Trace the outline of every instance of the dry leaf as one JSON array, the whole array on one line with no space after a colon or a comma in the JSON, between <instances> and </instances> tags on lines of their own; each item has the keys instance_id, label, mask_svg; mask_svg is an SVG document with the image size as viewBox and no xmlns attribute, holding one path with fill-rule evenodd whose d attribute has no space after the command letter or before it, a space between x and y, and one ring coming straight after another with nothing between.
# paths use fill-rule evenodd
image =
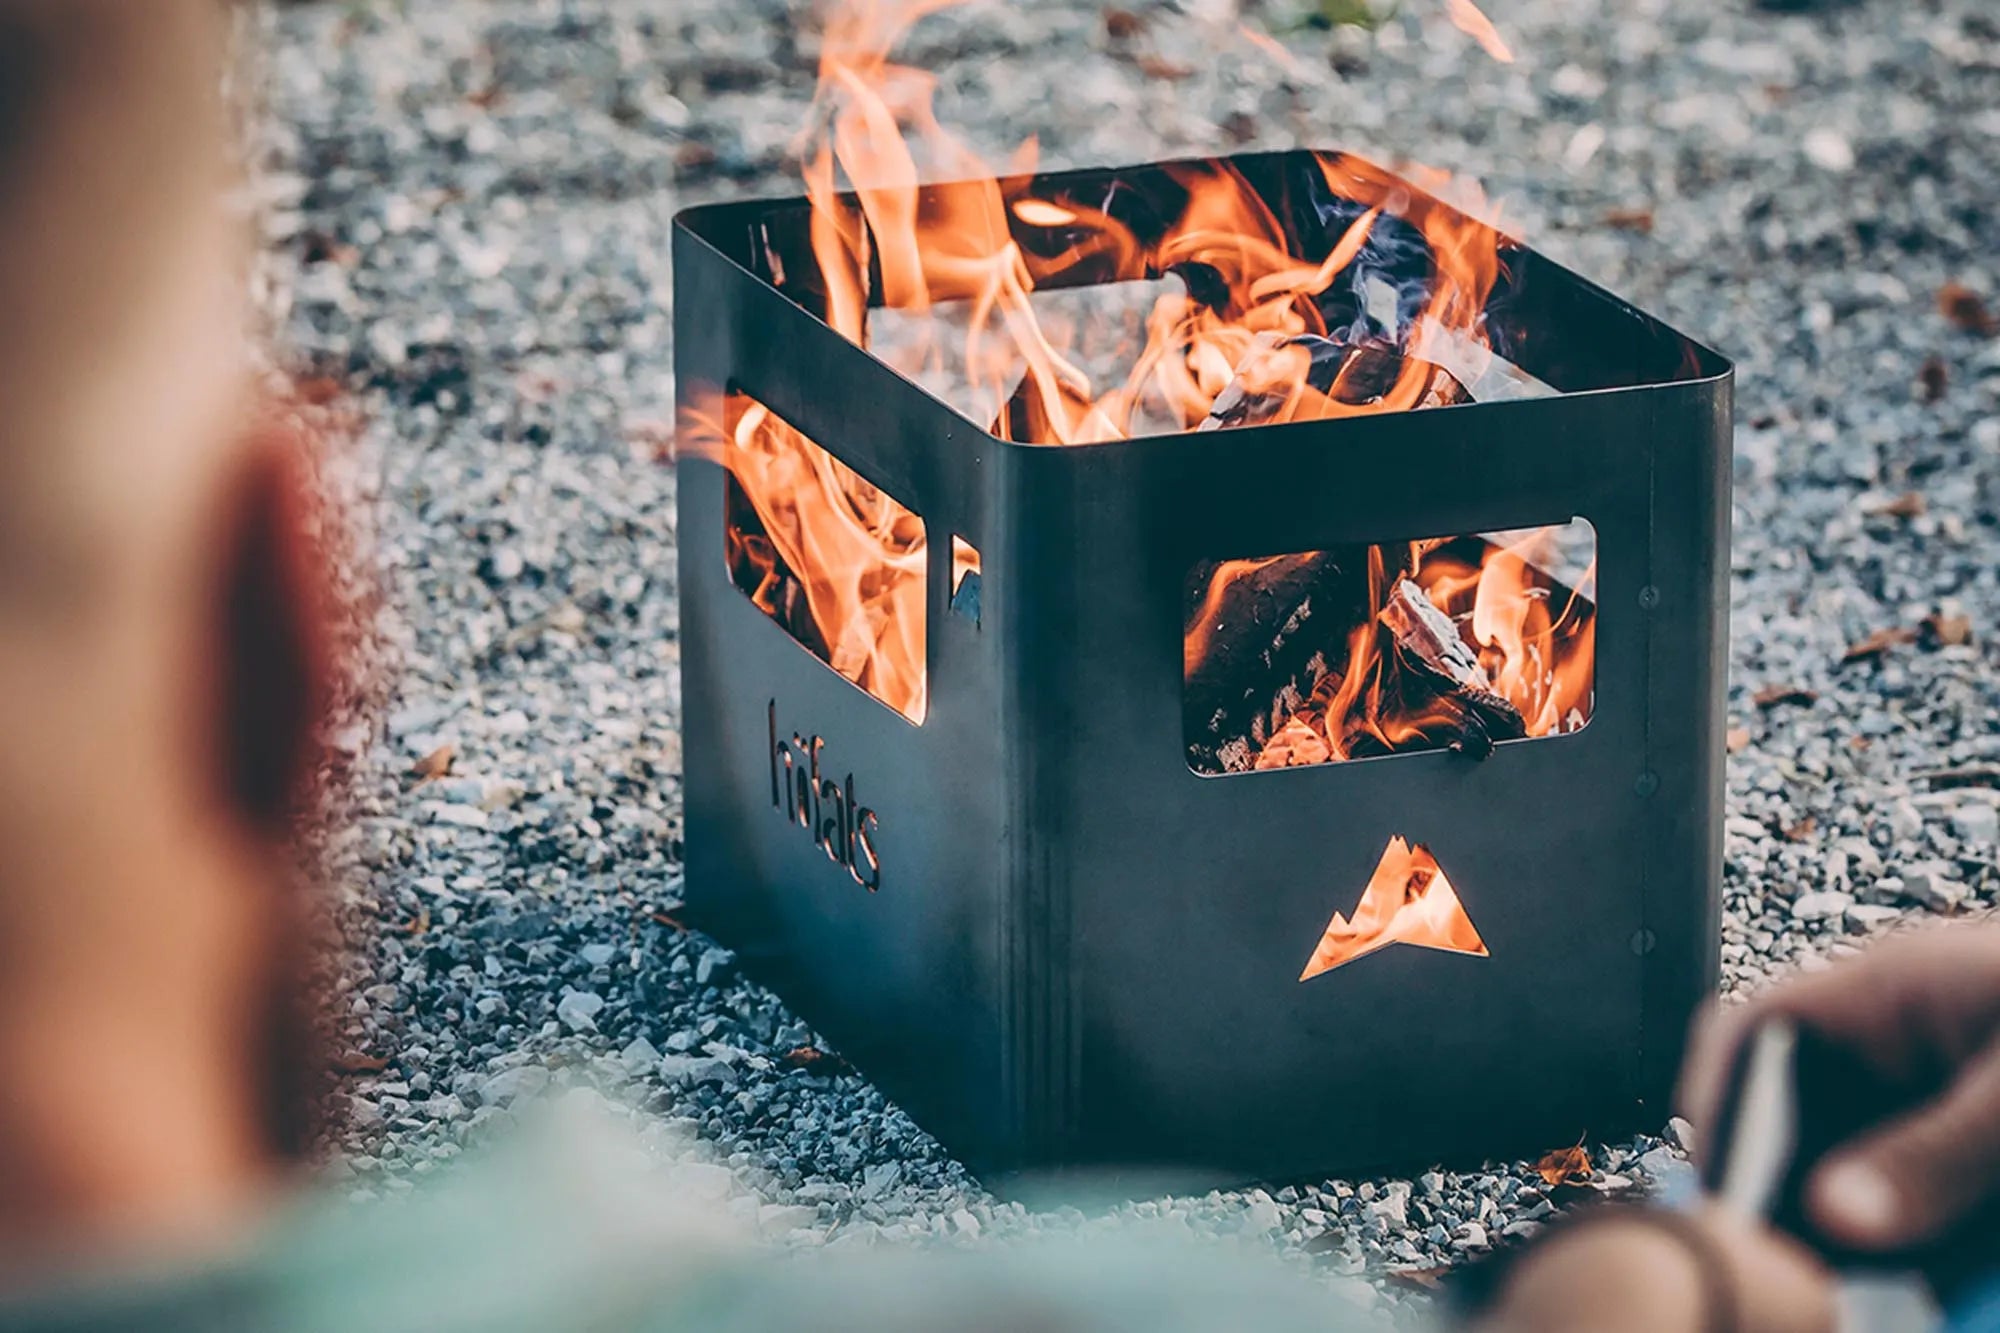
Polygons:
<instances>
[{"instance_id":1,"label":"dry leaf","mask_svg":"<svg viewBox=\"0 0 2000 1333\"><path fill-rule=\"evenodd\" d=\"M442 778L450 772L456 756L456 747L454 743L447 742L417 761L408 771L407 776L417 785Z\"/></svg>"},{"instance_id":2,"label":"dry leaf","mask_svg":"<svg viewBox=\"0 0 2000 1333\"><path fill-rule=\"evenodd\" d=\"M343 267L352 267L359 262L360 254L356 247L339 241L326 233L310 229L300 237L301 262L307 266L329 262L333 262Z\"/></svg>"},{"instance_id":3,"label":"dry leaf","mask_svg":"<svg viewBox=\"0 0 2000 1333\"><path fill-rule=\"evenodd\" d=\"M1923 622L1923 629L1926 640L1934 646L1958 646L1970 643L1972 639L1972 626L1970 617L1962 613L1950 613L1940 610L1930 614Z\"/></svg>"},{"instance_id":4,"label":"dry leaf","mask_svg":"<svg viewBox=\"0 0 2000 1333\"><path fill-rule=\"evenodd\" d=\"M2000 330L2000 325L1978 293L1958 282L1948 282L1939 291L1937 300L1940 313L1956 327L1964 331L1990 337Z\"/></svg>"},{"instance_id":5,"label":"dry leaf","mask_svg":"<svg viewBox=\"0 0 2000 1333\"><path fill-rule=\"evenodd\" d=\"M328 376L314 376L295 379L291 385L292 396L301 404L314 407L323 407L339 399L344 391L344 387L338 379Z\"/></svg>"},{"instance_id":6,"label":"dry leaf","mask_svg":"<svg viewBox=\"0 0 2000 1333\"><path fill-rule=\"evenodd\" d=\"M1794 685L1775 684L1764 687L1753 696L1753 701L1758 707L1766 709L1787 704L1811 705L1819 699L1818 691Z\"/></svg>"},{"instance_id":7,"label":"dry leaf","mask_svg":"<svg viewBox=\"0 0 2000 1333\"><path fill-rule=\"evenodd\" d=\"M1603 224L1614 229L1649 234L1653 232L1656 220L1654 210L1649 207L1627 207L1610 209L1603 217Z\"/></svg>"},{"instance_id":8,"label":"dry leaf","mask_svg":"<svg viewBox=\"0 0 2000 1333\"><path fill-rule=\"evenodd\" d=\"M852 1068L843 1057L811 1045L801 1045L790 1050L781 1057L780 1063L791 1069L808 1071L816 1075L835 1075L847 1072Z\"/></svg>"},{"instance_id":9,"label":"dry leaf","mask_svg":"<svg viewBox=\"0 0 2000 1333\"><path fill-rule=\"evenodd\" d=\"M674 160L676 167L683 170L694 171L714 165L719 159L718 151L714 147L696 140L689 140L681 144L674 153Z\"/></svg>"},{"instance_id":10,"label":"dry leaf","mask_svg":"<svg viewBox=\"0 0 2000 1333\"><path fill-rule=\"evenodd\" d=\"M1473 39L1495 60L1501 63L1512 63L1515 58L1510 48L1483 12L1470 0L1446 0L1447 15L1453 24Z\"/></svg>"},{"instance_id":11,"label":"dry leaf","mask_svg":"<svg viewBox=\"0 0 2000 1333\"><path fill-rule=\"evenodd\" d=\"M1149 53L1142 53L1134 61L1143 74L1150 78L1172 81L1178 81L1190 77L1195 71L1193 66Z\"/></svg>"},{"instance_id":12,"label":"dry leaf","mask_svg":"<svg viewBox=\"0 0 2000 1333\"><path fill-rule=\"evenodd\" d=\"M1132 11L1116 7L1106 7L1102 13L1105 31L1108 37L1115 41L1129 40L1143 31L1146 25L1142 17Z\"/></svg>"},{"instance_id":13,"label":"dry leaf","mask_svg":"<svg viewBox=\"0 0 2000 1333\"><path fill-rule=\"evenodd\" d=\"M689 933L690 927L673 915L668 913L656 911L650 911L645 914L646 918L660 925L667 926L683 934Z\"/></svg>"},{"instance_id":14,"label":"dry leaf","mask_svg":"<svg viewBox=\"0 0 2000 1333\"><path fill-rule=\"evenodd\" d=\"M1809 815L1800 821L1782 830L1782 835L1788 840L1794 842L1802 842L1809 838L1817 829L1817 822L1815 817Z\"/></svg>"},{"instance_id":15,"label":"dry leaf","mask_svg":"<svg viewBox=\"0 0 2000 1333\"><path fill-rule=\"evenodd\" d=\"M1932 354L1923 362L1917 375L1916 388L1919 401L1932 404L1942 398L1949 384L1949 370L1942 357Z\"/></svg>"},{"instance_id":16,"label":"dry leaf","mask_svg":"<svg viewBox=\"0 0 2000 1333\"><path fill-rule=\"evenodd\" d=\"M1536 1170L1547 1186L1552 1188L1575 1182L1591 1175L1592 1165L1587 1151L1580 1145L1549 1152L1536 1165Z\"/></svg>"},{"instance_id":17,"label":"dry leaf","mask_svg":"<svg viewBox=\"0 0 2000 1333\"><path fill-rule=\"evenodd\" d=\"M1872 516L1879 516L1903 518L1914 518L1922 516L1926 512L1927 504L1924 496L1917 492L1907 492L1888 501L1873 507L1867 512Z\"/></svg>"},{"instance_id":18,"label":"dry leaf","mask_svg":"<svg viewBox=\"0 0 2000 1333\"><path fill-rule=\"evenodd\" d=\"M1737 727L1729 729L1725 736L1726 746L1729 753L1735 753L1739 752L1748 746L1753 738L1749 728Z\"/></svg>"},{"instance_id":19,"label":"dry leaf","mask_svg":"<svg viewBox=\"0 0 2000 1333\"><path fill-rule=\"evenodd\" d=\"M1873 632L1862 640L1849 646L1841 660L1843 665L1866 659L1880 658L1890 647L1916 642L1918 631L1905 627L1890 627Z\"/></svg>"},{"instance_id":20,"label":"dry leaf","mask_svg":"<svg viewBox=\"0 0 2000 1333\"><path fill-rule=\"evenodd\" d=\"M1397 1269L1386 1271L1383 1275L1386 1281L1415 1290L1434 1291L1440 1288L1443 1280L1451 1271L1445 1267Z\"/></svg>"}]
</instances>

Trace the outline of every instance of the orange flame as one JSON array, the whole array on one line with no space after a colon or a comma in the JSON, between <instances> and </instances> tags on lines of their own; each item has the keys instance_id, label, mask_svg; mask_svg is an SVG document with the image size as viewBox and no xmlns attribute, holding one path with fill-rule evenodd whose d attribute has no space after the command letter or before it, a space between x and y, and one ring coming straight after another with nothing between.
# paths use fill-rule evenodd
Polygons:
<instances>
[{"instance_id":1,"label":"orange flame","mask_svg":"<svg viewBox=\"0 0 2000 1333\"><path fill-rule=\"evenodd\" d=\"M1391 838L1362 896L1351 921L1337 911L1298 979L1303 982L1393 944L1407 944L1441 951L1481 957L1491 956L1450 882L1427 846L1419 844L1413 849L1400 834Z\"/></svg>"},{"instance_id":2,"label":"orange flame","mask_svg":"<svg viewBox=\"0 0 2000 1333\"><path fill-rule=\"evenodd\" d=\"M1224 161L1167 167L1187 199L1179 214L1146 240L1100 208L1032 193L1033 143L1022 146L1002 179L936 120L931 76L890 62L889 53L918 20L958 0L836 0L825 23L818 81L802 162L817 283L813 303L834 331L867 346L871 307L917 317L921 346L902 350L898 364L950 366L975 403L974 416L1004 438L1043 444L1076 444L1132 437L1169 422L1181 429L1338 418L1453 402L1454 376L1489 356L1482 320L1501 267L1499 228L1417 192L1406 181L1351 158L1323 155L1318 166L1331 195L1362 207L1325 255L1290 231L1248 181ZM921 616L921 524L839 463L799 452L790 428L760 412L728 431L731 466L783 562L805 582L813 622L831 652L909 717L923 715L922 631L892 628L903 615ZM1119 370L1093 381L1062 331L1043 324L1032 298L1039 288L1082 273L1119 282L1172 273L1201 275L1200 287L1159 296ZM1392 347L1347 346L1347 329L1329 329L1319 299L1350 271L1388 217L1423 239L1430 269L1417 311L1398 310ZM1039 237L1026 252L1015 232Z\"/></svg>"},{"instance_id":3,"label":"orange flame","mask_svg":"<svg viewBox=\"0 0 2000 1333\"><path fill-rule=\"evenodd\" d=\"M918 724L928 711L924 637L927 542L922 520L754 400L737 393L728 399L722 450L734 487L755 515L733 514L727 527L728 561L735 581L759 608L783 625L838 672ZM977 567L977 553L963 543L953 558L961 573Z\"/></svg>"},{"instance_id":4,"label":"orange flame","mask_svg":"<svg viewBox=\"0 0 2000 1333\"><path fill-rule=\"evenodd\" d=\"M1366 595L1358 620L1346 629L1343 651L1254 755L1259 769L1337 762L1367 755L1440 747L1466 736L1468 701L1498 700L1478 709L1482 717L1518 715L1515 730L1496 739L1575 732L1587 724L1595 705L1595 554L1572 589L1563 587L1551 573L1567 524L1492 539L1405 543L1366 549ZM1230 587L1265 570L1302 566L1321 557L1311 553L1223 563L1215 568L1183 634L1185 669L1192 679L1215 648ZM1393 596L1406 580L1439 616L1435 623L1460 640L1466 655L1464 678L1449 682L1399 638L1388 613Z\"/></svg>"}]
</instances>

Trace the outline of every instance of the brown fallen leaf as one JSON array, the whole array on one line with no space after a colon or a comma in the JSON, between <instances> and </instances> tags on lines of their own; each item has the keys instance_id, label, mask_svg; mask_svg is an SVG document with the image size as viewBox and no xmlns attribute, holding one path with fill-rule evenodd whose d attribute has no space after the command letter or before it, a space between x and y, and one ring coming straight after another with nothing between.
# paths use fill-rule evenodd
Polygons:
<instances>
[{"instance_id":1,"label":"brown fallen leaf","mask_svg":"<svg viewBox=\"0 0 2000 1333\"><path fill-rule=\"evenodd\" d=\"M1927 357L1920 367L1916 382L1917 398L1924 403L1934 403L1943 397L1949 385L1949 369L1940 356L1934 354Z\"/></svg>"},{"instance_id":2,"label":"brown fallen leaf","mask_svg":"<svg viewBox=\"0 0 2000 1333\"><path fill-rule=\"evenodd\" d=\"M1107 7L1101 12L1106 35L1114 41L1129 40L1142 32L1146 26L1144 18L1133 11L1117 7Z\"/></svg>"},{"instance_id":3,"label":"brown fallen leaf","mask_svg":"<svg viewBox=\"0 0 2000 1333\"><path fill-rule=\"evenodd\" d=\"M1880 658L1891 647L1915 642L1919 636L1918 631L1907 627L1888 627L1876 631L1848 647L1841 659L1843 665L1863 660Z\"/></svg>"},{"instance_id":4,"label":"brown fallen leaf","mask_svg":"<svg viewBox=\"0 0 2000 1333\"><path fill-rule=\"evenodd\" d=\"M380 1072L386 1069L390 1062L386 1058L355 1053L335 1057L328 1063L333 1072L344 1075L351 1075Z\"/></svg>"},{"instance_id":5,"label":"brown fallen leaf","mask_svg":"<svg viewBox=\"0 0 2000 1333\"><path fill-rule=\"evenodd\" d=\"M842 1074L851 1071L851 1065L841 1056L812 1045L802 1045L789 1050L779 1060L786 1068L805 1071L821 1076Z\"/></svg>"},{"instance_id":6,"label":"brown fallen leaf","mask_svg":"<svg viewBox=\"0 0 2000 1333\"><path fill-rule=\"evenodd\" d=\"M1921 517L1926 511L1927 503L1925 498L1920 492L1907 492L1892 499L1877 505L1867 511L1870 516L1909 518Z\"/></svg>"},{"instance_id":7,"label":"brown fallen leaf","mask_svg":"<svg viewBox=\"0 0 2000 1333\"><path fill-rule=\"evenodd\" d=\"M1649 207L1623 207L1609 210L1603 215L1602 222L1612 229L1647 234L1654 232L1656 219L1654 210Z\"/></svg>"},{"instance_id":8,"label":"brown fallen leaf","mask_svg":"<svg viewBox=\"0 0 2000 1333\"><path fill-rule=\"evenodd\" d=\"M1419 1291L1434 1291L1439 1289L1450 1270L1445 1267L1394 1269L1383 1272L1384 1279L1390 1283Z\"/></svg>"},{"instance_id":9,"label":"brown fallen leaf","mask_svg":"<svg viewBox=\"0 0 2000 1333\"><path fill-rule=\"evenodd\" d=\"M1932 612L1922 623L1923 636L1927 643L1935 647L1958 646L1970 643L1972 639L1972 625L1970 617L1960 612L1948 613L1942 610Z\"/></svg>"},{"instance_id":10,"label":"brown fallen leaf","mask_svg":"<svg viewBox=\"0 0 2000 1333\"><path fill-rule=\"evenodd\" d=\"M1729 753L1735 753L1739 752L1748 746L1752 739L1752 734L1748 728L1736 727L1728 730L1725 738L1726 748Z\"/></svg>"},{"instance_id":11,"label":"brown fallen leaf","mask_svg":"<svg viewBox=\"0 0 2000 1333\"><path fill-rule=\"evenodd\" d=\"M1767 709L1786 704L1811 705L1819 699L1818 691L1796 685L1772 684L1758 691L1752 698L1757 707Z\"/></svg>"},{"instance_id":12,"label":"brown fallen leaf","mask_svg":"<svg viewBox=\"0 0 2000 1333\"><path fill-rule=\"evenodd\" d=\"M1580 1144L1569 1148L1555 1150L1545 1155L1536 1165L1535 1169L1548 1187L1553 1188L1572 1183L1589 1176L1593 1168L1587 1151Z\"/></svg>"},{"instance_id":13,"label":"brown fallen leaf","mask_svg":"<svg viewBox=\"0 0 2000 1333\"><path fill-rule=\"evenodd\" d=\"M1136 57L1135 62L1141 72L1149 78L1171 81L1181 81L1195 73L1194 66L1150 53L1142 53Z\"/></svg>"},{"instance_id":14,"label":"brown fallen leaf","mask_svg":"<svg viewBox=\"0 0 2000 1333\"><path fill-rule=\"evenodd\" d=\"M1802 842L1808 839L1817 829L1816 817L1808 815L1798 822L1782 830L1782 836L1793 842Z\"/></svg>"},{"instance_id":15,"label":"brown fallen leaf","mask_svg":"<svg viewBox=\"0 0 2000 1333\"><path fill-rule=\"evenodd\" d=\"M309 266L322 263L332 262L344 267L352 267L359 261L360 253L356 247L339 241L326 233L310 229L300 237L301 262Z\"/></svg>"},{"instance_id":16,"label":"brown fallen leaf","mask_svg":"<svg viewBox=\"0 0 2000 1333\"><path fill-rule=\"evenodd\" d=\"M442 778L450 772L456 756L456 743L447 742L420 759L407 771L407 775L416 786Z\"/></svg>"},{"instance_id":17,"label":"brown fallen leaf","mask_svg":"<svg viewBox=\"0 0 2000 1333\"><path fill-rule=\"evenodd\" d=\"M690 927L673 915L668 913L656 911L649 911L645 913L646 918L660 925L667 926L683 934L689 933Z\"/></svg>"},{"instance_id":18,"label":"brown fallen leaf","mask_svg":"<svg viewBox=\"0 0 2000 1333\"><path fill-rule=\"evenodd\" d=\"M674 153L674 160L676 167L683 170L694 171L714 165L719 159L719 153L713 146L697 141L690 140L681 144Z\"/></svg>"},{"instance_id":19,"label":"brown fallen leaf","mask_svg":"<svg viewBox=\"0 0 2000 1333\"><path fill-rule=\"evenodd\" d=\"M330 376L308 376L294 379L291 386L292 395L301 404L314 407L324 407L340 398L345 390L340 380Z\"/></svg>"},{"instance_id":20,"label":"brown fallen leaf","mask_svg":"<svg viewBox=\"0 0 2000 1333\"><path fill-rule=\"evenodd\" d=\"M1937 299L1939 311L1948 321L1961 330L1989 337L2000 331L2000 324L1979 294L1963 284L1953 281L1945 284L1939 291Z\"/></svg>"}]
</instances>

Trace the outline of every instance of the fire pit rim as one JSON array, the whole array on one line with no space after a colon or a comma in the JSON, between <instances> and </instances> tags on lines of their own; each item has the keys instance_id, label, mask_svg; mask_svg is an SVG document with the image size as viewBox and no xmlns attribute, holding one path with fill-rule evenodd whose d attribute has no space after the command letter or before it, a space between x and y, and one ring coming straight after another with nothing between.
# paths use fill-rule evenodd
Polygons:
<instances>
[{"instance_id":1,"label":"fire pit rim","mask_svg":"<svg viewBox=\"0 0 2000 1333\"><path fill-rule=\"evenodd\" d=\"M1544 264L1580 294L1611 304L1650 332L1679 340L1697 369L1671 378L1560 391L1548 398L1503 399L1446 404L1422 409L1426 417L1478 407L1489 414L1499 409L1527 409L1537 404L1720 384L1734 379L1735 361L1564 264L1504 228L1489 223L1500 237L1504 248ZM1312 149L1304 147L1207 156L1185 156L1133 163L991 178L965 177L923 182L921 190L939 190L997 179L1003 188L1012 183L1040 182L1046 192L1073 183L1182 166L1243 163L1315 156L1332 156L1396 178L1410 193L1467 218L1464 210L1366 157L1346 149ZM716 201L686 206L675 213L672 227L830 333L840 336L817 310L743 261L718 234L721 226L736 220L752 221L776 212L809 212L812 202L803 194ZM1005 438L862 345L850 344L906 387L939 405L979 437L976 442L1009 449L1100 450L1122 446L1154 446L1196 438L1199 432L1184 430L1069 443ZM1407 416L1407 411L1265 424L1259 429L1314 427L1333 429ZM858 206L858 196L850 190L837 195L844 205Z\"/></svg>"}]
</instances>

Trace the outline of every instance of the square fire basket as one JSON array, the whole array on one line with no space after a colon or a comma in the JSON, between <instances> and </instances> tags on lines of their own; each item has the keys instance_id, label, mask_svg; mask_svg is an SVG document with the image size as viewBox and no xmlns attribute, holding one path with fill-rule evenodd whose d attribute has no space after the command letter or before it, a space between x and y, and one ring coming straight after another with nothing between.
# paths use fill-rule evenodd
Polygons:
<instances>
[{"instance_id":1,"label":"square fire basket","mask_svg":"<svg viewBox=\"0 0 2000 1333\"><path fill-rule=\"evenodd\" d=\"M694 208L675 227L675 343L683 422L712 418L719 441L801 435L808 463L858 477L886 546L859 569L832 551L807 570L748 493L770 481L684 430L678 496L689 911L923 1125L982 1174L1162 1169L1210 1179L1303 1178L1515 1154L1662 1125L1690 1017L1717 981L1732 374L1727 361L1531 250L1505 241L1482 325L1513 387L1416 410L1164 434L1063 447L1002 440L833 329L804 199ZM1359 207L1327 193L1346 158L1297 152L1048 175L1004 185L1060 207L1017 210L1013 238L1032 259L1065 211L1099 209L1144 239L1176 212L1190 171L1230 171L1256 191L1305 264L1326 258ZM892 609L910 680L811 627L800 598L823 577ZM1538 616L1528 694L1494 704L1499 677L1473 660L1496 631L1472 584L1504 564L1511 603ZM1325 742L1340 672L1371 650L1385 659L1410 727L1371 725ZM1370 253L1420 288L1435 255L1381 222ZM1080 266L1039 288L1201 276ZM1581 650L1584 676L1549 695Z\"/></svg>"}]
</instances>

